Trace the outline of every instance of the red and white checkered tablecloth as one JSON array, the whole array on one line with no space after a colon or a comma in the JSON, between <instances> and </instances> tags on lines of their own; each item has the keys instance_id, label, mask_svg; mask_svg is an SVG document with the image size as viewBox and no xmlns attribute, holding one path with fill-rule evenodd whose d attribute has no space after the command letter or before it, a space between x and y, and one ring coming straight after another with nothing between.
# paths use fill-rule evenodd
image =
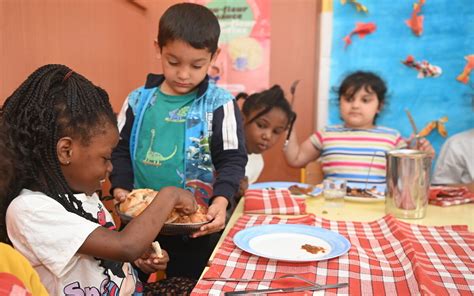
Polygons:
<instances>
[{"instance_id":1,"label":"red and white checkered tablecloth","mask_svg":"<svg viewBox=\"0 0 474 296\"><path fill-rule=\"evenodd\" d=\"M292 196L288 189L252 189L245 192L244 209L244 213L261 214L277 214L288 215L295 214L297 215L306 214L306 209L305 198Z\"/></svg>"},{"instance_id":2,"label":"red and white checkered tablecloth","mask_svg":"<svg viewBox=\"0 0 474 296\"><path fill-rule=\"evenodd\" d=\"M389 215L372 222L355 222L333 221L311 215L292 219L260 215L243 215L236 223L222 243L204 277L215 277L253 279L266 279L273 278L286 274L297 274L322 285L347 282L349 286L345 288L325 290L324 295L474 295L474 233L468 231L466 226L423 226L402 222ZM275 224L277 223L314 225L337 232L349 239L352 245L348 253L339 257L325 261L300 263L285 262L258 257L241 250L233 243L233 236L242 229L261 224ZM226 291L273 287L282 287L292 284L284 281L277 281L270 284L265 282L254 282L250 283L200 280L191 295L221 295ZM308 290L305 295L312 295ZM292 281L293 284L304 284Z\"/></svg>"},{"instance_id":3,"label":"red and white checkered tablecloth","mask_svg":"<svg viewBox=\"0 0 474 296\"><path fill-rule=\"evenodd\" d=\"M474 203L474 194L469 191L467 187L459 187L437 186L431 186L429 192L429 203L435 205L443 207L455 205L459 205L469 203Z\"/></svg>"}]
</instances>

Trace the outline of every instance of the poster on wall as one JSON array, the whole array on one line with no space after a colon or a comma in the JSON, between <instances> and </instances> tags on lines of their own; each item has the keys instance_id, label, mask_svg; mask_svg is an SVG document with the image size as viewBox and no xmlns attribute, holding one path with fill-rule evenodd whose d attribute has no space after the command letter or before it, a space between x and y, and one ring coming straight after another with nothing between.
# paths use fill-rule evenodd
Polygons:
<instances>
[{"instance_id":1,"label":"poster on wall","mask_svg":"<svg viewBox=\"0 0 474 296\"><path fill-rule=\"evenodd\" d=\"M191 2L200 4L205 6L212 10L219 20L221 30L221 34L219 44L221 51L216 61L210 68L208 73L211 81L228 90L234 94L241 92L252 93L269 87L270 37L270 0L196 0Z\"/></svg>"}]
</instances>

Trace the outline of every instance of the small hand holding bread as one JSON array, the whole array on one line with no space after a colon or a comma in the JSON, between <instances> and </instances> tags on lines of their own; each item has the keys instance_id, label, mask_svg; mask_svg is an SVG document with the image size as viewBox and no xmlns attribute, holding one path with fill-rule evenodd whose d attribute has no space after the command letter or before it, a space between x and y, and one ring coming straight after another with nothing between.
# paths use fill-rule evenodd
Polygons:
<instances>
[{"instance_id":1,"label":"small hand holding bread","mask_svg":"<svg viewBox=\"0 0 474 296\"><path fill-rule=\"evenodd\" d=\"M155 196L158 192L151 189L136 189L129 193L125 200L119 206L120 211L126 215L133 217L135 217L142 213L145 208L152 202Z\"/></svg>"}]
</instances>

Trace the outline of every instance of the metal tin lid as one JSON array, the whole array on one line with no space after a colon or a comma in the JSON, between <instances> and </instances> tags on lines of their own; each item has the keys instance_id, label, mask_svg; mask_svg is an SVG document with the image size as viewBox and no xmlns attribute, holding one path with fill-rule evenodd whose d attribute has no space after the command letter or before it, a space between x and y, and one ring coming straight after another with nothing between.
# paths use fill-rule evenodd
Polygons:
<instances>
[{"instance_id":1,"label":"metal tin lid","mask_svg":"<svg viewBox=\"0 0 474 296\"><path fill-rule=\"evenodd\" d=\"M387 156L405 158L421 158L428 157L428 154L425 152L419 150L409 149L399 149L397 150L392 150L387 152Z\"/></svg>"}]
</instances>

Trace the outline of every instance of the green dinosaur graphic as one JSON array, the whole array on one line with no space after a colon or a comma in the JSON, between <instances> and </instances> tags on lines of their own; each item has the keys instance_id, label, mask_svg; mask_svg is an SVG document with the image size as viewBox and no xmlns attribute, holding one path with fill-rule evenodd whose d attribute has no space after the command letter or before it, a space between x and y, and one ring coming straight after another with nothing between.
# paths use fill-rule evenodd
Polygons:
<instances>
[{"instance_id":1,"label":"green dinosaur graphic","mask_svg":"<svg viewBox=\"0 0 474 296\"><path fill-rule=\"evenodd\" d=\"M175 145L173 152L168 156L164 157L161 153L153 151L152 150L152 145L154 141L155 135L155 129L151 129L151 138L148 150L147 151L145 159L143 161L144 164L155 166L161 166L161 162L171 159L176 153L177 151L177 146Z\"/></svg>"}]
</instances>

